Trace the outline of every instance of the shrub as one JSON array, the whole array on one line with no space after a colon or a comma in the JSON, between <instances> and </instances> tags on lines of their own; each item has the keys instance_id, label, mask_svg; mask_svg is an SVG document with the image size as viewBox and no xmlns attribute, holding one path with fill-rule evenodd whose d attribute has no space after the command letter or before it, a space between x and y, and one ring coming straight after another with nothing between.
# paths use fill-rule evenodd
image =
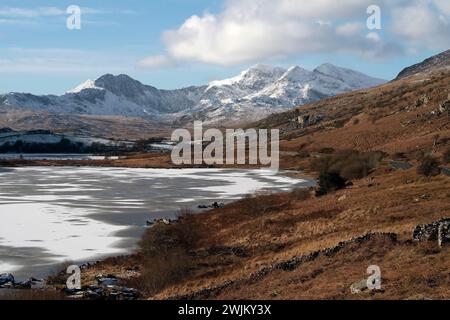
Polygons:
<instances>
[{"instance_id":1,"label":"shrub","mask_svg":"<svg viewBox=\"0 0 450 320\"><path fill-rule=\"evenodd\" d=\"M302 150L297 153L297 157L301 159L305 159L309 157L310 156L309 152L305 150Z\"/></svg>"},{"instance_id":2,"label":"shrub","mask_svg":"<svg viewBox=\"0 0 450 320\"><path fill-rule=\"evenodd\" d=\"M346 184L346 179L342 177L337 173L331 172L327 172L329 173L322 173L319 177L319 187L316 193L317 196L321 196L326 194L330 192L345 188Z\"/></svg>"},{"instance_id":3,"label":"shrub","mask_svg":"<svg viewBox=\"0 0 450 320\"><path fill-rule=\"evenodd\" d=\"M427 177L439 175L440 173L439 162L434 158L430 156L426 156L421 160L420 164L417 169L417 173L421 175L427 176Z\"/></svg>"},{"instance_id":4,"label":"shrub","mask_svg":"<svg viewBox=\"0 0 450 320\"><path fill-rule=\"evenodd\" d=\"M282 196L284 195L261 191L254 194L251 194L236 202L236 206L244 213L251 216L258 216L263 215L280 207L283 203Z\"/></svg>"},{"instance_id":5,"label":"shrub","mask_svg":"<svg viewBox=\"0 0 450 320\"><path fill-rule=\"evenodd\" d=\"M300 188L293 190L290 195L291 195L291 199L295 200L302 201L309 199L311 195L310 190L311 189L305 188Z\"/></svg>"},{"instance_id":6,"label":"shrub","mask_svg":"<svg viewBox=\"0 0 450 320\"><path fill-rule=\"evenodd\" d=\"M191 254L194 249L201 238L198 226L194 217L189 211L181 211L178 223L172 225L158 224L147 231L143 236L140 242L140 246L143 259L143 268L140 276L136 283L137 288L150 294L155 294L170 285L180 280L189 274L194 265L194 259Z\"/></svg>"},{"instance_id":7,"label":"shrub","mask_svg":"<svg viewBox=\"0 0 450 320\"><path fill-rule=\"evenodd\" d=\"M443 161L445 164L449 164L450 162L450 148L449 148L445 151L444 152L443 157Z\"/></svg>"},{"instance_id":8,"label":"shrub","mask_svg":"<svg viewBox=\"0 0 450 320\"><path fill-rule=\"evenodd\" d=\"M311 169L320 173L330 173L328 172L337 173L347 179L358 179L366 177L370 172L373 169L378 166L378 165L383 158L385 154L379 151L374 151L362 153L357 151L341 151L335 154L323 156L315 159L311 162Z\"/></svg>"},{"instance_id":9,"label":"shrub","mask_svg":"<svg viewBox=\"0 0 450 320\"><path fill-rule=\"evenodd\" d=\"M407 158L404 152L396 152L393 156L394 159L399 160L403 160L407 159Z\"/></svg>"},{"instance_id":10,"label":"shrub","mask_svg":"<svg viewBox=\"0 0 450 320\"><path fill-rule=\"evenodd\" d=\"M332 154L336 151L332 148L330 147L326 147L321 149L320 148L319 153L326 154Z\"/></svg>"}]
</instances>

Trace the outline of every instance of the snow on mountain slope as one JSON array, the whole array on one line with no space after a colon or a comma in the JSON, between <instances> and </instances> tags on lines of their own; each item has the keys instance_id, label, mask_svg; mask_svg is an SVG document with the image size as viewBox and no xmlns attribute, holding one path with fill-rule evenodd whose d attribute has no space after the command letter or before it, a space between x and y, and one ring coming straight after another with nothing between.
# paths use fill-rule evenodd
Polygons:
<instances>
[{"instance_id":1,"label":"snow on mountain slope","mask_svg":"<svg viewBox=\"0 0 450 320\"><path fill-rule=\"evenodd\" d=\"M243 72L240 76L225 80L212 82L206 91L205 96L193 110L193 119L198 118L206 122L217 122L232 119L236 121L245 121L264 117L270 114L287 110L299 105L310 103L324 98L359 89L366 88L382 84L384 80L369 77L361 73L347 69L337 67L330 64L325 64L312 71L295 66L287 70L280 68L258 65Z\"/></svg>"},{"instance_id":2,"label":"snow on mountain slope","mask_svg":"<svg viewBox=\"0 0 450 320\"><path fill-rule=\"evenodd\" d=\"M149 117L169 121L183 122L195 120L202 120L209 123L230 122L249 120L257 120L272 113L281 112L299 105L316 101L323 98L350 91L378 85L385 81L373 78L355 71L325 64L311 71L295 66L288 69L259 64L244 71L238 76L223 80L215 81L206 86L196 86L174 90L161 90L144 84L126 75L104 75L94 81L89 80L60 96L49 95L45 96L37 96L21 93L11 93L0 97L0 106L14 106L36 110L43 110L58 113L99 115L115 115Z\"/></svg>"},{"instance_id":3,"label":"snow on mountain slope","mask_svg":"<svg viewBox=\"0 0 450 320\"><path fill-rule=\"evenodd\" d=\"M66 92L67 93L78 93L86 89L94 89L103 90L105 89L96 86L95 81L88 79L87 81L81 84L75 88Z\"/></svg>"}]
</instances>

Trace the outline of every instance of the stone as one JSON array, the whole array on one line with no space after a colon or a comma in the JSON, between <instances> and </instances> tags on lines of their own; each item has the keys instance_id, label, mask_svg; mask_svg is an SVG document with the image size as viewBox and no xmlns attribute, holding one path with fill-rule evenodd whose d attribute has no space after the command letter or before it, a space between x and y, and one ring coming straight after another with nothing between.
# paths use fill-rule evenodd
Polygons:
<instances>
[{"instance_id":1,"label":"stone","mask_svg":"<svg viewBox=\"0 0 450 320\"><path fill-rule=\"evenodd\" d=\"M306 128L310 126L314 125L320 122L324 119L324 116L320 114L308 114L306 115L298 116L297 121L300 127L302 128Z\"/></svg>"},{"instance_id":2,"label":"stone","mask_svg":"<svg viewBox=\"0 0 450 320\"><path fill-rule=\"evenodd\" d=\"M7 274L0 274L0 286L2 286L8 283L14 283L15 279L13 275L9 273L5 273Z\"/></svg>"},{"instance_id":3,"label":"stone","mask_svg":"<svg viewBox=\"0 0 450 320\"><path fill-rule=\"evenodd\" d=\"M41 279L32 278L29 280L30 284L30 288L33 289L44 289L46 287L46 283L45 280Z\"/></svg>"},{"instance_id":4,"label":"stone","mask_svg":"<svg viewBox=\"0 0 450 320\"><path fill-rule=\"evenodd\" d=\"M101 275L100 275L96 277L96 278L98 285L103 286L109 287L110 286L117 286L118 282L118 279L114 276L113 275L109 275L105 277Z\"/></svg>"},{"instance_id":5,"label":"stone","mask_svg":"<svg viewBox=\"0 0 450 320\"><path fill-rule=\"evenodd\" d=\"M201 209L208 209L221 208L225 206L225 204L220 202L215 202L210 205L199 205L198 208Z\"/></svg>"},{"instance_id":6,"label":"stone","mask_svg":"<svg viewBox=\"0 0 450 320\"><path fill-rule=\"evenodd\" d=\"M438 229L438 243L439 247L442 247L444 244L449 243L450 243L450 221L444 221L446 222L441 222Z\"/></svg>"},{"instance_id":7,"label":"stone","mask_svg":"<svg viewBox=\"0 0 450 320\"><path fill-rule=\"evenodd\" d=\"M350 290L352 294L359 294L364 292L368 290L369 289L367 285L367 279L364 279L354 283L350 286Z\"/></svg>"},{"instance_id":8,"label":"stone","mask_svg":"<svg viewBox=\"0 0 450 320\"><path fill-rule=\"evenodd\" d=\"M450 237L449 228L450 222L450 218L443 218L429 224L420 225L415 228L413 232L413 240L417 242L434 241L438 241L440 237L442 244L448 242ZM441 226L442 223L442 228Z\"/></svg>"}]
</instances>

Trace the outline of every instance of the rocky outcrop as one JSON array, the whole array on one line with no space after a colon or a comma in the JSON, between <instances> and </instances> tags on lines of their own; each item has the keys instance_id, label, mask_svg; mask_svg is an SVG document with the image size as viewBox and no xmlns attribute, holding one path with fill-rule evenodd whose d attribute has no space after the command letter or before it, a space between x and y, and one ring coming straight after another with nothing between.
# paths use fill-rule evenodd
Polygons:
<instances>
[{"instance_id":1,"label":"rocky outcrop","mask_svg":"<svg viewBox=\"0 0 450 320\"><path fill-rule=\"evenodd\" d=\"M301 128L306 128L313 125L317 124L324 120L325 117L323 115L319 114L305 114L307 115L302 115L298 116L296 120L298 124Z\"/></svg>"},{"instance_id":2,"label":"rocky outcrop","mask_svg":"<svg viewBox=\"0 0 450 320\"><path fill-rule=\"evenodd\" d=\"M210 205L199 205L198 208L201 209L210 209L221 208L225 206L225 204L220 202L215 202Z\"/></svg>"},{"instance_id":3,"label":"rocky outcrop","mask_svg":"<svg viewBox=\"0 0 450 320\"><path fill-rule=\"evenodd\" d=\"M446 243L450 243L450 218L443 218L433 222L429 224L420 225L415 228L413 232L413 240L417 242L438 241L439 245L441 246Z\"/></svg>"},{"instance_id":4,"label":"rocky outcrop","mask_svg":"<svg viewBox=\"0 0 450 320\"><path fill-rule=\"evenodd\" d=\"M141 296L138 290L131 288L122 287L116 286L84 286L80 290L72 289L65 289L64 291L69 299L74 299L97 300L136 300Z\"/></svg>"},{"instance_id":5,"label":"rocky outcrop","mask_svg":"<svg viewBox=\"0 0 450 320\"><path fill-rule=\"evenodd\" d=\"M4 286L8 284L14 284L15 280L14 276L12 274L6 273L8 274L1 274L0 277L0 287Z\"/></svg>"},{"instance_id":6,"label":"rocky outcrop","mask_svg":"<svg viewBox=\"0 0 450 320\"><path fill-rule=\"evenodd\" d=\"M43 289L47 286L45 280L41 279L31 278L29 280L23 281L16 281L15 277L11 274L9 273L5 273L7 274L1 274L0 277L0 288L15 289Z\"/></svg>"}]
</instances>

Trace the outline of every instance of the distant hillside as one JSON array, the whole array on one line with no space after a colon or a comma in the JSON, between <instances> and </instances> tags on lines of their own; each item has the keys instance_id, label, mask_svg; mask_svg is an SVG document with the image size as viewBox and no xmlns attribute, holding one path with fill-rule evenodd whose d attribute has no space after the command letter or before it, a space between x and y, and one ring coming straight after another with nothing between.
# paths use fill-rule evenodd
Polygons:
<instances>
[{"instance_id":1,"label":"distant hillside","mask_svg":"<svg viewBox=\"0 0 450 320\"><path fill-rule=\"evenodd\" d=\"M400 72L396 79L397 80L414 75L421 73L425 73L435 71L444 68L450 68L450 50L444 52L437 55L431 57L427 59L422 62L406 68Z\"/></svg>"}]
</instances>

